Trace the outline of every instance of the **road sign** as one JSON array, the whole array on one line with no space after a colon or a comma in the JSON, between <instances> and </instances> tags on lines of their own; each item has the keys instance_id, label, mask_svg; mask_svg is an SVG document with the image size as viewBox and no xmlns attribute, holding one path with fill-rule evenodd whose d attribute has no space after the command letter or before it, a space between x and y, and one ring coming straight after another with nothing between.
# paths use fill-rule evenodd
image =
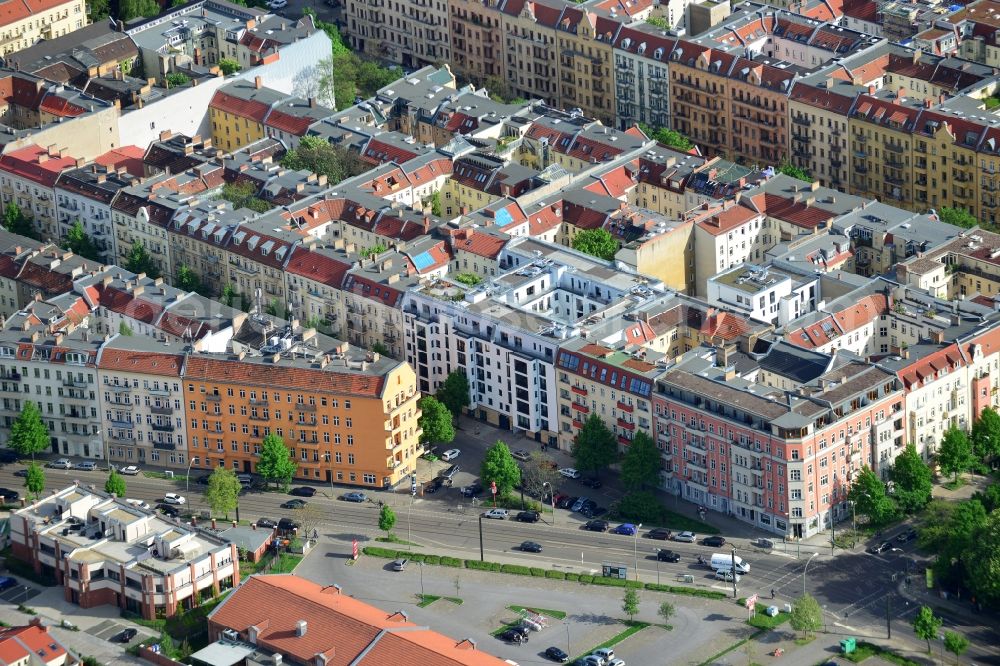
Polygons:
<instances>
[{"instance_id":1,"label":"road sign","mask_svg":"<svg viewBox=\"0 0 1000 666\"><path fill-rule=\"evenodd\" d=\"M352 548L353 560L357 560L359 556L359 551L358 542L355 538L352 542Z\"/></svg>"},{"instance_id":2,"label":"road sign","mask_svg":"<svg viewBox=\"0 0 1000 666\"><path fill-rule=\"evenodd\" d=\"M497 491L497 489L495 481L491 481L491 485L490 486L492 495L496 495Z\"/></svg>"},{"instance_id":3,"label":"road sign","mask_svg":"<svg viewBox=\"0 0 1000 666\"><path fill-rule=\"evenodd\" d=\"M758 599L758 594L754 594L746 599L745 604L748 609L753 610Z\"/></svg>"},{"instance_id":4,"label":"road sign","mask_svg":"<svg viewBox=\"0 0 1000 666\"><path fill-rule=\"evenodd\" d=\"M411 496L415 496L417 494L417 490L416 475L412 473L411 478Z\"/></svg>"}]
</instances>

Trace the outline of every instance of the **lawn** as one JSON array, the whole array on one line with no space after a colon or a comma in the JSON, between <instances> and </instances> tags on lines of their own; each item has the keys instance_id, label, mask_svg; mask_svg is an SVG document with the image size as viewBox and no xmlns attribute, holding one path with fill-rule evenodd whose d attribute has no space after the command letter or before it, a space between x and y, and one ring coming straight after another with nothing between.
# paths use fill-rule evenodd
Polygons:
<instances>
[{"instance_id":1,"label":"lawn","mask_svg":"<svg viewBox=\"0 0 1000 666\"><path fill-rule=\"evenodd\" d=\"M576 657L575 661L599 649L613 647L626 639L651 625L648 623L636 621L624 622L626 629L604 642L593 647L585 653Z\"/></svg>"},{"instance_id":2,"label":"lawn","mask_svg":"<svg viewBox=\"0 0 1000 666\"><path fill-rule=\"evenodd\" d=\"M461 598L448 596L440 596L436 595L422 594L423 595L417 595L421 600L417 603L418 607L424 608L441 599L448 601L456 605L461 605L465 602Z\"/></svg>"},{"instance_id":3,"label":"lawn","mask_svg":"<svg viewBox=\"0 0 1000 666\"><path fill-rule=\"evenodd\" d=\"M420 544L402 539L393 534L388 535L390 536L382 536L374 538L376 542L389 543L406 546L420 547Z\"/></svg>"},{"instance_id":4,"label":"lawn","mask_svg":"<svg viewBox=\"0 0 1000 666\"><path fill-rule=\"evenodd\" d=\"M534 607L530 608L515 605L507 606L508 609L520 614L525 613L532 613L550 617L555 619L562 620L567 616L566 612L560 610L546 609Z\"/></svg>"},{"instance_id":5,"label":"lawn","mask_svg":"<svg viewBox=\"0 0 1000 666\"><path fill-rule=\"evenodd\" d=\"M863 641L859 641L855 652L843 656L854 663L860 663L870 657L876 656L883 660L902 666L920 666L919 663L908 659L897 654L891 650Z\"/></svg>"},{"instance_id":6,"label":"lawn","mask_svg":"<svg viewBox=\"0 0 1000 666\"><path fill-rule=\"evenodd\" d=\"M696 533L711 534L718 534L720 529L706 522L677 513L668 509L663 509L663 519L665 525L676 531L691 531Z\"/></svg>"},{"instance_id":7,"label":"lawn","mask_svg":"<svg viewBox=\"0 0 1000 666\"><path fill-rule=\"evenodd\" d=\"M763 612L756 612L748 621L749 625L759 629L765 629L770 630L775 628L786 622L790 619L790 614L781 611L776 616L772 617Z\"/></svg>"},{"instance_id":8,"label":"lawn","mask_svg":"<svg viewBox=\"0 0 1000 666\"><path fill-rule=\"evenodd\" d=\"M241 576L245 577L255 574L268 574L291 573L302 559L302 555L291 553L281 553L275 562L275 556L271 550L263 555L259 561L255 563L246 561L240 561L240 568Z\"/></svg>"}]
</instances>

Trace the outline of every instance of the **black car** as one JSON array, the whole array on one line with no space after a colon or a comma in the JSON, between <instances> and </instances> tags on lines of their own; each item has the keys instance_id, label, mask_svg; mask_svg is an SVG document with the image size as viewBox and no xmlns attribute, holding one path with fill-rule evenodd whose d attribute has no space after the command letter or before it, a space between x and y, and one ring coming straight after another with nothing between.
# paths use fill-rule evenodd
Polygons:
<instances>
[{"instance_id":1,"label":"black car","mask_svg":"<svg viewBox=\"0 0 1000 666\"><path fill-rule=\"evenodd\" d=\"M138 633L135 628L126 628L111 637L111 642L123 643L127 643L134 639Z\"/></svg>"},{"instance_id":2,"label":"black car","mask_svg":"<svg viewBox=\"0 0 1000 666\"><path fill-rule=\"evenodd\" d=\"M195 479L196 483L203 485L207 485L211 476L210 474L205 474L200 476Z\"/></svg>"},{"instance_id":3,"label":"black car","mask_svg":"<svg viewBox=\"0 0 1000 666\"><path fill-rule=\"evenodd\" d=\"M298 499L293 499L285 502L280 505L280 508L287 509L298 509L303 507L308 503L304 500Z\"/></svg>"},{"instance_id":4,"label":"black car","mask_svg":"<svg viewBox=\"0 0 1000 666\"><path fill-rule=\"evenodd\" d=\"M279 520L277 524L278 530L283 533L290 533L300 528L302 526L297 522L290 518L284 517Z\"/></svg>"},{"instance_id":5,"label":"black car","mask_svg":"<svg viewBox=\"0 0 1000 666\"><path fill-rule=\"evenodd\" d=\"M463 488L462 491L463 496L468 497L474 497L482 494L484 489L480 481L477 480L471 484Z\"/></svg>"},{"instance_id":6,"label":"black car","mask_svg":"<svg viewBox=\"0 0 1000 666\"><path fill-rule=\"evenodd\" d=\"M272 529L278 526L276 522L270 519L261 517L256 522L257 527L268 529Z\"/></svg>"},{"instance_id":7,"label":"black car","mask_svg":"<svg viewBox=\"0 0 1000 666\"><path fill-rule=\"evenodd\" d=\"M918 535L916 529L911 528L906 531L898 535L896 540L900 543L905 543L912 540L916 539Z\"/></svg>"},{"instance_id":8,"label":"black car","mask_svg":"<svg viewBox=\"0 0 1000 666\"><path fill-rule=\"evenodd\" d=\"M540 515L537 511L521 511L515 516L515 520L522 522L534 523L539 521Z\"/></svg>"},{"instance_id":9,"label":"black car","mask_svg":"<svg viewBox=\"0 0 1000 666\"><path fill-rule=\"evenodd\" d=\"M658 540L668 540L672 537L672 533L669 529L663 528L656 528L643 535L646 539L647 538Z\"/></svg>"},{"instance_id":10,"label":"black car","mask_svg":"<svg viewBox=\"0 0 1000 666\"><path fill-rule=\"evenodd\" d=\"M609 529L609 523L604 520L590 520L582 526L583 528L590 531L605 532Z\"/></svg>"},{"instance_id":11,"label":"black car","mask_svg":"<svg viewBox=\"0 0 1000 666\"><path fill-rule=\"evenodd\" d=\"M676 563L680 560L680 555L673 551L665 549L661 549L657 551L657 561Z\"/></svg>"},{"instance_id":12,"label":"black car","mask_svg":"<svg viewBox=\"0 0 1000 666\"><path fill-rule=\"evenodd\" d=\"M571 496L567 496L559 500L556 505L558 508L567 509L571 508L575 504L579 497Z\"/></svg>"},{"instance_id":13,"label":"black car","mask_svg":"<svg viewBox=\"0 0 1000 666\"><path fill-rule=\"evenodd\" d=\"M535 542L529 541L525 541L518 547L522 552L541 553L542 551L542 546Z\"/></svg>"},{"instance_id":14,"label":"black car","mask_svg":"<svg viewBox=\"0 0 1000 666\"><path fill-rule=\"evenodd\" d=\"M289 491L290 495L302 497L312 497L316 494L316 489L312 487L296 487Z\"/></svg>"},{"instance_id":15,"label":"black car","mask_svg":"<svg viewBox=\"0 0 1000 666\"><path fill-rule=\"evenodd\" d=\"M595 518L608 512L606 508L588 504L581 509L580 514L589 519Z\"/></svg>"},{"instance_id":16,"label":"black car","mask_svg":"<svg viewBox=\"0 0 1000 666\"><path fill-rule=\"evenodd\" d=\"M180 512L175 506L163 503L159 503L161 504L157 504L156 509L165 515L174 518L178 517L180 514Z\"/></svg>"},{"instance_id":17,"label":"black car","mask_svg":"<svg viewBox=\"0 0 1000 666\"><path fill-rule=\"evenodd\" d=\"M703 539L703 544L706 546L717 548L724 546L726 542L725 538L721 536L710 536Z\"/></svg>"},{"instance_id":18,"label":"black car","mask_svg":"<svg viewBox=\"0 0 1000 666\"><path fill-rule=\"evenodd\" d=\"M892 547L892 541L885 541L877 546L873 546L866 550L871 554L880 554L889 551Z\"/></svg>"},{"instance_id":19,"label":"black car","mask_svg":"<svg viewBox=\"0 0 1000 666\"><path fill-rule=\"evenodd\" d=\"M584 481L582 484L593 489L597 489L602 487L603 485L602 481L598 478L595 478Z\"/></svg>"},{"instance_id":20,"label":"black car","mask_svg":"<svg viewBox=\"0 0 1000 666\"><path fill-rule=\"evenodd\" d=\"M564 651L557 647L552 646L546 649L543 655L548 659L556 662L563 663L567 661L569 655Z\"/></svg>"},{"instance_id":21,"label":"black car","mask_svg":"<svg viewBox=\"0 0 1000 666\"><path fill-rule=\"evenodd\" d=\"M424 492L428 494L433 494L442 487L451 485L451 480L440 476L427 483L424 488Z\"/></svg>"},{"instance_id":22,"label":"black car","mask_svg":"<svg viewBox=\"0 0 1000 666\"><path fill-rule=\"evenodd\" d=\"M23 477L21 478L27 477L28 473L28 471L25 467L25 469L20 469L18 470L13 474L17 477Z\"/></svg>"},{"instance_id":23,"label":"black car","mask_svg":"<svg viewBox=\"0 0 1000 666\"><path fill-rule=\"evenodd\" d=\"M3 503L10 504L18 502L20 498L20 494L17 490L13 490L6 488L0 488L0 499Z\"/></svg>"},{"instance_id":24,"label":"black car","mask_svg":"<svg viewBox=\"0 0 1000 666\"><path fill-rule=\"evenodd\" d=\"M15 462L19 460L19 456L17 452L10 449L0 449L0 463L5 464L11 463Z\"/></svg>"},{"instance_id":25,"label":"black car","mask_svg":"<svg viewBox=\"0 0 1000 666\"><path fill-rule=\"evenodd\" d=\"M522 643L527 642L528 639L526 635L515 629L511 628L504 631L497 635L498 638L509 643L521 644Z\"/></svg>"}]
</instances>

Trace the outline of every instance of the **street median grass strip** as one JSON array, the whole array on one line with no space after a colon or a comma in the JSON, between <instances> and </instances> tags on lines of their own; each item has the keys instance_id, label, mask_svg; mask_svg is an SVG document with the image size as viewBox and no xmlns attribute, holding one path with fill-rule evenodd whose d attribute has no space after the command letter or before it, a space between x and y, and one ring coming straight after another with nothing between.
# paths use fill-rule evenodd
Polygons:
<instances>
[{"instance_id":1,"label":"street median grass strip","mask_svg":"<svg viewBox=\"0 0 1000 666\"><path fill-rule=\"evenodd\" d=\"M531 608L514 605L509 605L508 609L517 613L532 613L560 620L566 619L567 613L563 611L550 609L536 608Z\"/></svg>"},{"instance_id":2,"label":"street median grass strip","mask_svg":"<svg viewBox=\"0 0 1000 666\"><path fill-rule=\"evenodd\" d=\"M440 596L434 595L422 594L424 595L416 595L422 600L418 602L417 606L423 608L428 606L441 598Z\"/></svg>"},{"instance_id":3,"label":"street median grass strip","mask_svg":"<svg viewBox=\"0 0 1000 666\"><path fill-rule=\"evenodd\" d=\"M871 657L877 657L886 661L902 666L920 666L919 662L914 661L906 658L889 649L863 641L858 641L854 652L843 657L854 663L860 663Z\"/></svg>"},{"instance_id":4,"label":"street median grass strip","mask_svg":"<svg viewBox=\"0 0 1000 666\"><path fill-rule=\"evenodd\" d=\"M776 616L772 617L762 612L755 613L747 622L750 626L760 629L772 630L785 623L790 619L790 614L781 611Z\"/></svg>"},{"instance_id":5,"label":"street median grass strip","mask_svg":"<svg viewBox=\"0 0 1000 666\"><path fill-rule=\"evenodd\" d=\"M387 543L405 546L420 547L420 544L402 539L393 535L386 537L382 536L374 538L376 542Z\"/></svg>"},{"instance_id":6,"label":"street median grass strip","mask_svg":"<svg viewBox=\"0 0 1000 666\"><path fill-rule=\"evenodd\" d=\"M651 625L648 623L638 621L624 622L627 628L618 634L604 642L593 647L588 651L571 660L571 664L599 649L613 647L626 639Z\"/></svg>"},{"instance_id":7,"label":"street median grass strip","mask_svg":"<svg viewBox=\"0 0 1000 666\"><path fill-rule=\"evenodd\" d=\"M759 629L746 638L736 642L725 649L714 655L697 666L712 666L722 657L731 652L738 649L750 641L754 640L766 633L769 630Z\"/></svg>"}]
</instances>

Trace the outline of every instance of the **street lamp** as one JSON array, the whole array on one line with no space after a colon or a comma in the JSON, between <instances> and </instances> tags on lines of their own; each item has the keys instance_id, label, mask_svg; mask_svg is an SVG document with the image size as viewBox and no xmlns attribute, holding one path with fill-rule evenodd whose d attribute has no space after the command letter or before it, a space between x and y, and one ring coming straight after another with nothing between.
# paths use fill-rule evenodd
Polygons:
<instances>
[{"instance_id":1,"label":"street lamp","mask_svg":"<svg viewBox=\"0 0 1000 666\"><path fill-rule=\"evenodd\" d=\"M806 573L809 565L812 560L819 553L815 552L807 559L807 561L803 571L802 586L802 593L804 597L806 593Z\"/></svg>"},{"instance_id":2,"label":"street lamp","mask_svg":"<svg viewBox=\"0 0 1000 666\"><path fill-rule=\"evenodd\" d=\"M659 549L652 549L655 557L656 565L657 585L661 584L660 583L659 556Z\"/></svg>"},{"instance_id":3,"label":"street lamp","mask_svg":"<svg viewBox=\"0 0 1000 666\"><path fill-rule=\"evenodd\" d=\"M637 547L637 541L639 532L642 527L642 522L635 526L634 539L634 551L635 577L638 582L638 570Z\"/></svg>"},{"instance_id":4,"label":"street lamp","mask_svg":"<svg viewBox=\"0 0 1000 666\"><path fill-rule=\"evenodd\" d=\"M186 473L186 495L190 494L189 493L190 487L190 479L191 469L193 465L197 463L199 459L198 456L195 456L190 458Z\"/></svg>"},{"instance_id":5,"label":"street lamp","mask_svg":"<svg viewBox=\"0 0 1000 666\"><path fill-rule=\"evenodd\" d=\"M484 561L484 554L483 531L483 517L480 513L479 520L479 534L480 546L481 562Z\"/></svg>"},{"instance_id":6,"label":"street lamp","mask_svg":"<svg viewBox=\"0 0 1000 666\"><path fill-rule=\"evenodd\" d=\"M556 513L555 515L554 494L554 490L549 482L543 482L542 486L543 490L547 486L549 490L550 499L553 516L552 517L552 526L555 527L555 521Z\"/></svg>"},{"instance_id":7,"label":"street lamp","mask_svg":"<svg viewBox=\"0 0 1000 666\"><path fill-rule=\"evenodd\" d=\"M423 600L425 599L423 578L422 574L423 570L423 561L418 562L419 566L420 577L421 595L421 599Z\"/></svg>"}]
</instances>

